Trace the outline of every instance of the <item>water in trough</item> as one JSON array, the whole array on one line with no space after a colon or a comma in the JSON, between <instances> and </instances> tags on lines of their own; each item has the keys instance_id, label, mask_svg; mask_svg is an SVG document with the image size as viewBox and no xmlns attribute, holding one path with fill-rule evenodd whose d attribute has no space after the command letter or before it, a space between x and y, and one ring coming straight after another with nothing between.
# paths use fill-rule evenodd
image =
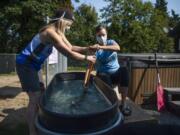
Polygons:
<instances>
[{"instance_id":1,"label":"water in trough","mask_svg":"<svg viewBox=\"0 0 180 135\"><path fill-rule=\"evenodd\" d=\"M110 105L107 101L97 89L94 84L89 85L89 87L86 93L83 85L83 81L81 80L69 80L67 81L59 81L54 83L53 86L50 87L51 91L47 94L45 96L45 108L46 108L52 112L71 115L81 115L85 114L96 113L104 110L110 106Z\"/></svg>"}]
</instances>

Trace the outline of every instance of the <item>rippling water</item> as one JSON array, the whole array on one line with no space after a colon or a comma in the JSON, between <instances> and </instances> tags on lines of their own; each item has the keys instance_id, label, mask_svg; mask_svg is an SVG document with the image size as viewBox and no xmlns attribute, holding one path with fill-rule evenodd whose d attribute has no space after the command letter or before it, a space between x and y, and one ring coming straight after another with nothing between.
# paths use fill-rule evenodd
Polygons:
<instances>
[{"instance_id":1,"label":"rippling water","mask_svg":"<svg viewBox=\"0 0 180 135\"><path fill-rule=\"evenodd\" d=\"M50 90L49 94L46 94L45 97L46 99L45 106L48 110L59 113L76 115L83 114L87 114L102 111L110 106L110 105L98 91L95 87L94 85L90 85L86 92L83 91L85 91L83 87L83 81L81 80L73 80L69 81L63 81L56 83L48 91Z\"/></svg>"}]
</instances>

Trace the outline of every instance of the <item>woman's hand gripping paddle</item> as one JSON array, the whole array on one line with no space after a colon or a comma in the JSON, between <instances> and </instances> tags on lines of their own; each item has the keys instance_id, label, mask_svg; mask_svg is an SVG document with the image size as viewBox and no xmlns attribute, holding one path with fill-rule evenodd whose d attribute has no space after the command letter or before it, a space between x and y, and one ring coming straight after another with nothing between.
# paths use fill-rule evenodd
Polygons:
<instances>
[{"instance_id":1,"label":"woman's hand gripping paddle","mask_svg":"<svg viewBox=\"0 0 180 135\"><path fill-rule=\"evenodd\" d=\"M94 65L92 62L89 62L88 67L86 71L85 77L84 80L84 84L83 84L85 92L88 88L89 80L90 79L90 75L93 69Z\"/></svg>"}]
</instances>

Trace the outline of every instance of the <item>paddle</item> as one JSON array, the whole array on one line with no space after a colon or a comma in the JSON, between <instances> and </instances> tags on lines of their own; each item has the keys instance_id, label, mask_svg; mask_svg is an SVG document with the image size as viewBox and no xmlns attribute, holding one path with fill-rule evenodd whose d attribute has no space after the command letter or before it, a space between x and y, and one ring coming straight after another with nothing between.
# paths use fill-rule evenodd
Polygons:
<instances>
[{"instance_id":1,"label":"paddle","mask_svg":"<svg viewBox=\"0 0 180 135\"><path fill-rule=\"evenodd\" d=\"M160 80L160 76L158 64L157 55L155 52L155 59L157 74L157 85L156 89L157 97L157 103L158 111L160 111L164 110L165 106L164 92L163 87Z\"/></svg>"},{"instance_id":2,"label":"paddle","mask_svg":"<svg viewBox=\"0 0 180 135\"><path fill-rule=\"evenodd\" d=\"M83 87L84 85L85 91L88 87L89 79L90 79L90 75L93 69L94 64L91 62L89 62L88 67L86 71L85 78L84 77L84 82Z\"/></svg>"}]
</instances>

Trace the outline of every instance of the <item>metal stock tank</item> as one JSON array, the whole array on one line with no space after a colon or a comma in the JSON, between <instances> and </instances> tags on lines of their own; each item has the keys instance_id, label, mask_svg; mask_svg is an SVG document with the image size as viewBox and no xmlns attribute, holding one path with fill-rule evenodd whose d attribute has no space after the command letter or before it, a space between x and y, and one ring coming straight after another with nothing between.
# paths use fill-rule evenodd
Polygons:
<instances>
[{"instance_id":1,"label":"metal stock tank","mask_svg":"<svg viewBox=\"0 0 180 135\"><path fill-rule=\"evenodd\" d=\"M56 74L52 80L44 93L41 97L39 103L39 109L37 118L35 124L38 131L39 135L106 135L113 134L114 131L121 126L123 122L123 118L118 108L118 100L116 95L114 91L106 84L96 77L92 76L90 78L89 89L83 89L82 85L85 73L81 72L68 72L66 73L60 73Z\"/></svg>"}]
</instances>

